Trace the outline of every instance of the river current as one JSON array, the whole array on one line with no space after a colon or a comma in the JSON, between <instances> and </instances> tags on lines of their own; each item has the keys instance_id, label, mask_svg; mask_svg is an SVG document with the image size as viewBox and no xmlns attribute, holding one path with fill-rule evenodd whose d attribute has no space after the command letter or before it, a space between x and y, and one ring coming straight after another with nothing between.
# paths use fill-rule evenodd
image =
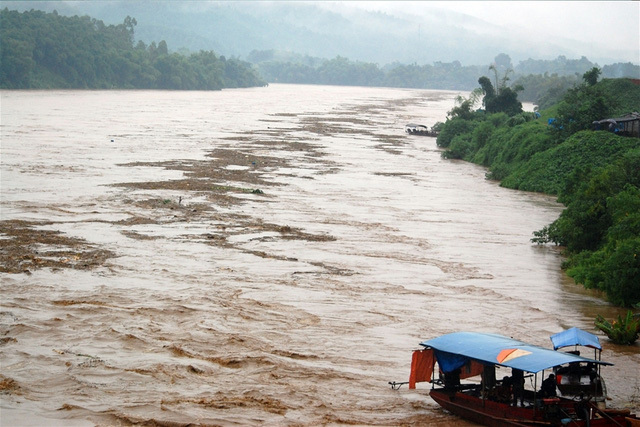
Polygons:
<instances>
[{"instance_id":1,"label":"river current","mask_svg":"<svg viewBox=\"0 0 640 427\"><path fill-rule=\"evenodd\" d=\"M326 86L274 85L263 88L207 92L119 91L1 91L1 253L5 272L0 273L0 424L5 425L368 425L471 425L443 411L428 396L429 385L391 390L388 381L408 381L411 353L422 340L460 330L498 333L550 348L549 335L573 326L594 332L593 320L598 313L611 318L622 312L574 283L561 270L562 257L559 248L531 244L532 233L555 220L563 209L552 196L509 190L485 179L486 169L468 163L443 159L434 138L406 135L403 126L411 121L429 126L446 118L458 92ZM616 365L604 371L612 406L640 410L640 346L617 347L600 334L604 359Z\"/></svg>"}]
</instances>

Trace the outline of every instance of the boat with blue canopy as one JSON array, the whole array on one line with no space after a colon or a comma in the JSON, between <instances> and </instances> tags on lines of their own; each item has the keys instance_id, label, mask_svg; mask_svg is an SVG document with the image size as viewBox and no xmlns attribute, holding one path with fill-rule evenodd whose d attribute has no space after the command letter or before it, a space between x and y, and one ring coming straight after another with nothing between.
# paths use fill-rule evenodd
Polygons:
<instances>
[{"instance_id":1,"label":"boat with blue canopy","mask_svg":"<svg viewBox=\"0 0 640 427\"><path fill-rule=\"evenodd\" d=\"M492 426L537 426L541 425L558 426L564 425L584 427L607 426L628 426L640 421L628 411L602 408L587 395L566 397L557 391L556 373L561 367L578 366L601 367L613 365L598 359L585 358L575 353L552 350L495 334L471 332L455 332L421 342L421 349L413 351L410 376L408 383L410 389L416 389L417 383L428 381L431 385L430 396L441 406L452 413L483 425ZM566 341L558 341L560 349ZM402 383L390 383L396 387Z\"/></svg>"},{"instance_id":2,"label":"boat with blue canopy","mask_svg":"<svg viewBox=\"0 0 640 427\"><path fill-rule=\"evenodd\" d=\"M598 337L595 335L575 327L563 331L555 334L550 337L554 348L554 350L574 346L583 346L592 348L601 351L602 348Z\"/></svg>"}]
</instances>

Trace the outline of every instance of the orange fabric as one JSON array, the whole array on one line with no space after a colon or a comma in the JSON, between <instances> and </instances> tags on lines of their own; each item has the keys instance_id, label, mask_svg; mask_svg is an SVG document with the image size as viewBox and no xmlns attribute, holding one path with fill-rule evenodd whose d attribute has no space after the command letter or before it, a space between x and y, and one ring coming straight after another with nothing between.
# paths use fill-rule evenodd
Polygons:
<instances>
[{"instance_id":1,"label":"orange fabric","mask_svg":"<svg viewBox=\"0 0 640 427\"><path fill-rule=\"evenodd\" d=\"M496 358L499 363L501 363L512 353L517 349L505 349L501 351L500 352Z\"/></svg>"},{"instance_id":2,"label":"orange fabric","mask_svg":"<svg viewBox=\"0 0 640 427\"><path fill-rule=\"evenodd\" d=\"M412 357L411 369L409 383L409 389L416 389L416 382L421 382L430 381L432 376L434 364L434 357L432 349L427 349L423 350L417 350L413 352Z\"/></svg>"},{"instance_id":3,"label":"orange fabric","mask_svg":"<svg viewBox=\"0 0 640 427\"><path fill-rule=\"evenodd\" d=\"M497 357L497 362L502 363L512 360L519 357L525 356L531 354L531 352L526 350L520 349L506 349L501 351Z\"/></svg>"}]
</instances>

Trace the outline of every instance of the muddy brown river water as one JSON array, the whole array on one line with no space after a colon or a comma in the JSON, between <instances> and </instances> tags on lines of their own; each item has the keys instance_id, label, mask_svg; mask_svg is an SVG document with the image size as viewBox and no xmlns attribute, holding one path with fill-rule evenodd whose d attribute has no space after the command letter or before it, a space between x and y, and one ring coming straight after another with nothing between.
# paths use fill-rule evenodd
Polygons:
<instances>
[{"instance_id":1,"label":"muddy brown river water","mask_svg":"<svg viewBox=\"0 0 640 427\"><path fill-rule=\"evenodd\" d=\"M484 168L442 158L433 138L404 135L403 126L411 121L433 126L454 104L455 92L315 86L273 85L265 88L211 92L117 91L1 91L0 425L40 425L471 425L441 410L428 396L429 385L391 390L388 381L408 381L411 352L424 339L459 330L500 333L550 348L549 335L573 326L592 331L598 312L610 318L621 311L572 283L560 269L562 258L558 248L531 244L532 232L555 220L563 208L550 196L508 190L484 179ZM603 358L616 364L605 371L612 406L640 409L640 346L620 347L603 338Z\"/></svg>"}]
</instances>

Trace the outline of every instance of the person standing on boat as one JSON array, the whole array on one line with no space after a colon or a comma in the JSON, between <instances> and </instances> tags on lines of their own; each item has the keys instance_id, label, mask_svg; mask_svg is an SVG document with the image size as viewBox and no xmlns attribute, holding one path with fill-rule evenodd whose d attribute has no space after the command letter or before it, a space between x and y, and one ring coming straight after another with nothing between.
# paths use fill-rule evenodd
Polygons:
<instances>
[{"instance_id":1,"label":"person standing on boat","mask_svg":"<svg viewBox=\"0 0 640 427\"><path fill-rule=\"evenodd\" d=\"M444 373L444 385L446 389L455 389L460 386L460 379L461 369L459 368L447 373Z\"/></svg>"},{"instance_id":2,"label":"person standing on boat","mask_svg":"<svg viewBox=\"0 0 640 427\"><path fill-rule=\"evenodd\" d=\"M543 381L541 385L541 393L543 398L556 397L557 393L556 392L556 379L554 374L550 374L548 378Z\"/></svg>"},{"instance_id":3,"label":"person standing on boat","mask_svg":"<svg viewBox=\"0 0 640 427\"><path fill-rule=\"evenodd\" d=\"M524 372L521 370L513 368L512 371L512 381L513 401L513 405L517 406L519 398L521 405L524 395L524 386L525 382L524 377Z\"/></svg>"}]
</instances>

